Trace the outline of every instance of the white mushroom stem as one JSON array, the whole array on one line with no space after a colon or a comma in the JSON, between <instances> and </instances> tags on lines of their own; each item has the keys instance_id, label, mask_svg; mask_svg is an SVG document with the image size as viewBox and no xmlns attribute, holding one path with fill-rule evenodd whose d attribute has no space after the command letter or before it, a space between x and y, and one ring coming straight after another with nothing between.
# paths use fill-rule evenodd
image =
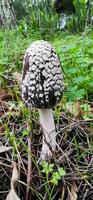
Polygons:
<instances>
[{"instance_id":1,"label":"white mushroom stem","mask_svg":"<svg viewBox=\"0 0 93 200\"><path fill-rule=\"evenodd\" d=\"M47 141L51 147L54 152L56 148L56 135L55 126L53 114L52 109L39 109L40 119L40 123L42 127L44 133L43 138L43 143L42 147L41 158L44 159L47 157L45 156L51 157L51 153L52 154L49 148L48 143L47 145L45 141Z\"/></svg>"}]
</instances>

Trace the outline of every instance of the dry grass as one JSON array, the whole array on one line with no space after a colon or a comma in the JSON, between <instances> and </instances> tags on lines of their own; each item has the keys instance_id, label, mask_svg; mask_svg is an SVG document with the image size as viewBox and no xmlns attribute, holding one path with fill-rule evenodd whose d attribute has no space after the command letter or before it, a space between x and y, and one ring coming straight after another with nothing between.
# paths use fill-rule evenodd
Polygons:
<instances>
[{"instance_id":1,"label":"dry grass","mask_svg":"<svg viewBox=\"0 0 93 200\"><path fill-rule=\"evenodd\" d=\"M57 149L53 156L52 160L47 162L54 163L54 174L58 167L63 167L66 173L66 175L59 181L57 186L51 184L51 172L48 176L48 183L47 183L45 175L42 171L42 166L39 161L39 157L41 148L42 140L42 136L39 123L38 122L38 114L33 109L32 114L32 122L33 126L31 128L31 138L27 129L27 119L29 116L28 112L25 108L22 103L17 89L14 90L14 83L11 79L11 88L5 89L0 90L0 199L3 200L5 199L10 189L10 184L12 173L12 162L16 161L19 174L19 182L17 190L17 193L21 200L29 199L34 200L34 199L55 200L61 199L62 200L93 200L93 119L84 120L81 118L78 119L63 111L62 110L60 118L58 126L55 118L57 133ZM1 146L8 147L12 146L12 149L4 149L2 150ZM51 197L49 197L48 190L50 191L53 190ZM26 186L29 185L29 188Z\"/></svg>"}]
</instances>

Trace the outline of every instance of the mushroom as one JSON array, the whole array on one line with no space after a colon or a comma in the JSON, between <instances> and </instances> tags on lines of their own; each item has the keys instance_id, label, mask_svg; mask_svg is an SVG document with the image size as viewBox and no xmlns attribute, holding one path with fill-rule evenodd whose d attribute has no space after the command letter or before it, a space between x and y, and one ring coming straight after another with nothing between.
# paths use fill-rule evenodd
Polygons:
<instances>
[{"instance_id":1,"label":"mushroom","mask_svg":"<svg viewBox=\"0 0 93 200\"><path fill-rule=\"evenodd\" d=\"M32 43L27 50L24 57L23 65L22 86L22 98L25 103L30 109L34 107L38 109L40 117L40 123L43 130L43 141L41 155L41 159L45 159L52 156L52 151L56 151L56 133L54 120L52 108L60 102L64 87L63 81L63 77L61 72L60 63L59 59L56 53L54 48L51 45L51 44L46 41L40 40L39 40Z\"/></svg>"}]
</instances>

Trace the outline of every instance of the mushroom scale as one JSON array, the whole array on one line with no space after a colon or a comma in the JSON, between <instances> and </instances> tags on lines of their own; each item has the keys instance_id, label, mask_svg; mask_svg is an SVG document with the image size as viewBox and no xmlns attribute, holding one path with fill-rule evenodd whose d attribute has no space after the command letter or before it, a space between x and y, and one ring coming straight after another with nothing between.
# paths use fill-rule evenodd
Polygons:
<instances>
[{"instance_id":1,"label":"mushroom scale","mask_svg":"<svg viewBox=\"0 0 93 200\"><path fill-rule=\"evenodd\" d=\"M64 89L63 78L61 71L60 62L55 50L51 45L51 44L46 41L40 40L41 41L37 41L33 42L27 50L24 57L23 66L22 86L22 98L25 103L28 107L43 108L50 108L54 107L57 103L59 103Z\"/></svg>"}]
</instances>

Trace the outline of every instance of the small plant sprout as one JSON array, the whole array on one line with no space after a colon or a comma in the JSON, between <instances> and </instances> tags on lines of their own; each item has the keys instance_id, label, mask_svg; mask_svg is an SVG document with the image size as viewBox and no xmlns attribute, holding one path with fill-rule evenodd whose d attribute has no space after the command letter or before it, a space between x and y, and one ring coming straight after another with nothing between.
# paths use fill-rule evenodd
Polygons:
<instances>
[{"instance_id":1,"label":"small plant sprout","mask_svg":"<svg viewBox=\"0 0 93 200\"><path fill-rule=\"evenodd\" d=\"M45 176L48 176L50 172L51 174L53 171L54 164L50 164L47 162L43 162L45 163L42 163L43 170L41 171L47 175Z\"/></svg>"},{"instance_id":2,"label":"small plant sprout","mask_svg":"<svg viewBox=\"0 0 93 200\"><path fill-rule=\"evenodd\" d=\"M66 175L66 172L65 171L61 166L56 173L55 171L52 175L51 182L52 183L55 185L58 185L58 181L61 180L62 177Z\"/></svg>"},{"instance_id":3,"label":"small plant sprout","mask_svg":"<svg viewBox=\"0 0 93 200\"><path fill-rule=\"evenodd\" d=\"M43 164L42 162L42 168L43 166L42 172L45 173L47 181L47 182L51 182L53 185L58 185L58 181L62 179L62 177L66 175L66 174L65 170L61 167L58 168L58 171L54 171L54 164L49 164L48 162L44 162ZM48 177L50 173L51 176L50 181Z\"/></svg>"}]
</instances>

